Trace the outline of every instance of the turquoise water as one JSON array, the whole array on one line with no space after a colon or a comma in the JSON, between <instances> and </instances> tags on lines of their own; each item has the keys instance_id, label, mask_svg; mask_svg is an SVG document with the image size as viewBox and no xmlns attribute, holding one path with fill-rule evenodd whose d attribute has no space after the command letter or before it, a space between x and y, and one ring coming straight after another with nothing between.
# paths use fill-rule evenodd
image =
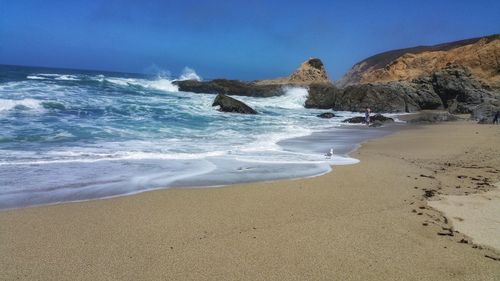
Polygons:
<instances>
[{"instance_id":1,"label":"turquoise water","mask_svg":"<svg viewBox=\"0 0 500 281\"><path fill-rule=\"evenodd\" d=\"M241 182L311 176L328 172L331 164L349 164L358 161L345 155L354 145L349 136L356 133L337 133L312 147L306 143L285 145L286 140L308 136L315 132L339 130L341 120L354 114L343 112L339 118L321 119L315 116L324 111L305 109L303 105L307 94L307 88L287 88L284 96L268 98L236 97L256 109L261 114L249 115L222 113L211 106L214 95L179 92L171 77L42 68L0 66L0 209L106 197L134 193L157 188L195 186L212 186ZM339 153L328 160L324 155L332 145ZM193 71L187 71L179 79L200 79Z\"/></svg>"}]
</instances>

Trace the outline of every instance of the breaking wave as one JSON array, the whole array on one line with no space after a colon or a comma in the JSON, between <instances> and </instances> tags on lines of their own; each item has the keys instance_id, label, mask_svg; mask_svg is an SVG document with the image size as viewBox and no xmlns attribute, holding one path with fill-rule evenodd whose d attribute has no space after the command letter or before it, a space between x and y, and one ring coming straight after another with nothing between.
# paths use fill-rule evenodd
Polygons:
<instances>
[{"instance_id":1,"label":"breaking wave","mask_svg":"<svg viewBox=\"0 0 500 281\"><path fill-rule=\"evenodd\" d=\"M30 98L20 100L0 99L0 112L3 111L7 111L17 109L38 109L42 108L42 101Z\"/></svg>"}]
</instances>

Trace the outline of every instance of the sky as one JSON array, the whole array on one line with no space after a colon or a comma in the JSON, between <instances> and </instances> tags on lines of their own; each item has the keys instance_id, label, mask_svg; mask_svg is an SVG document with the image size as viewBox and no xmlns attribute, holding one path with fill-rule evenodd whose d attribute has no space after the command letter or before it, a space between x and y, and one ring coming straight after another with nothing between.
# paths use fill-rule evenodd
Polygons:
<instances>
[{"instance_id":1,"label":"sky","mask_svg":"<svg viewBox=\"0 0 500 281\"><path fill-rule=\"evenodd\" d=\"M459 0L379 1L375 0L329 1L309 0L305 1L235 0L193 0L161 1L149 0L141 1L121 0L0 0L0 64L7 64L101 70L141 73L167 72L174 76L178 75L184 67L192 68L205 79L222 78L250 80L287 76L304 61L311 57L318 57L323 61L331 79L338 79L356 62L380 52L419 45L428 45L500 33L500 0L485 0L465 1Z\"/></svg>"}]
</instances>

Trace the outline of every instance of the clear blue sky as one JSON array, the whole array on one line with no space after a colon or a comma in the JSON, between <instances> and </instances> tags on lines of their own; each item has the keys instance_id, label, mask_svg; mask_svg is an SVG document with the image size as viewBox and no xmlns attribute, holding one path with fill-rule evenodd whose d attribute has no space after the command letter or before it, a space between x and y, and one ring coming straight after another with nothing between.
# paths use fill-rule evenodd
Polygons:
<instances>
[{"instance_id":1,"label":"clear blue sky","mask_svg":"<svg viewBox=\"0 0 500 281\"><path fill-rule=\"evenodd\" d=\"M92 0L81 1L63 0L0 0L0 64L11 64L122 71L129 72L144 72L153 69L169 70L175 76L185 65L193 68L204 78L222 77L249 80L287 75L303 61L310 57L318 57L323 60L331 77L336 80L358 61L376 53L392 49L432 44L492 34L500 32L500 0L464 1L460 0L378 1L374 0L358 1L323 1L215 0L140 1Z\"/></svg>"}]
</instances>

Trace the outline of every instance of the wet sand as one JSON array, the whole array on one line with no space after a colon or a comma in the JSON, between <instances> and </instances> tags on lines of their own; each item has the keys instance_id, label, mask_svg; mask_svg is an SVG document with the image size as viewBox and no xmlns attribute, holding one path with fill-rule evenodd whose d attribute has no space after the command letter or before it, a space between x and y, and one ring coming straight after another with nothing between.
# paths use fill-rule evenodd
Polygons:
<instances>
[{"instance_id":1,"label":"wet sand","mask_svg":"<svg viewBox=\"0 0 500 281\"><path fill-rule=\"evenodd\" d=\"M485 192L496 188L492 185L500 180L500 126L477 125L468 121L435 125L420 126L380 139L368 141L352 155L361 160L360 164L334 167L331 173L313 178L246 184L206 189L176 189L155 191L119 198L37 207L0 212L0 280L500 280L500 252L472 244L470 238L456 231L449 220L427 205L427 200L436 200L439 194L461 195Z\"/></svg>"}]
</instances>

